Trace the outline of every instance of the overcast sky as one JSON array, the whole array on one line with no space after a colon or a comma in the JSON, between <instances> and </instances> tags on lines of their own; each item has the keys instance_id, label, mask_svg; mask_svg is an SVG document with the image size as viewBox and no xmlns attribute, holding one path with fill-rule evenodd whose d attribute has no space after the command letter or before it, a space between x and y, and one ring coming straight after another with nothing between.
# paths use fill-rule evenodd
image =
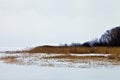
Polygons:
<instances>
[{"instance_id":1,"label":"overcast sky","mask_svg":"<svg viewBox=\"0 0 120 80\"><path fill-rule=\"evenodd\" d=\"M65 43L80 42L80 43L91 40L95 38L99 38L105 31L109 29L120 25L120 0L0 0L0 47L29 47L47 44L57 45L55 44Z\"/></svg>"}]
</instances>

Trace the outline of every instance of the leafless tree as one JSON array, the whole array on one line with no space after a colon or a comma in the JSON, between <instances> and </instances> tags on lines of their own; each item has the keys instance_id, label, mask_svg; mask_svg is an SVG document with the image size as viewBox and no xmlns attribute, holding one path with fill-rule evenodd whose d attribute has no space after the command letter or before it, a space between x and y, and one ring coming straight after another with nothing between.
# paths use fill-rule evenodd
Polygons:
<instances>
[{"instance_id":1,"label":"leafless tree","mask_svg":"<svg viewBox=\"0 0 120 80\"><path fill-rule=\"evenodd\" d=\"M110 46L120 46L120 26L118 27L116 27L110 30L107 30L106 33L103 34L100 39L100 43L103 45Z\"/></svg>"}]
</instances>

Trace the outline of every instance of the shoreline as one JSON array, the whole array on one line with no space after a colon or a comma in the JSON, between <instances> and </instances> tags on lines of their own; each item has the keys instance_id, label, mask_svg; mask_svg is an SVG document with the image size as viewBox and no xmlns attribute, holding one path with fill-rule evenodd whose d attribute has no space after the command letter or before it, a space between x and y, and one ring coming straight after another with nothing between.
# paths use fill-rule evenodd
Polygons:
<instances>
[{"instance_id":1,"label":"shoreline","mask_svg":"<svg viewBox=\"0 0 120 80\"><path fill-rule=\"evenodd\" d=\"M53 54L110 54L109 59L115 59L120 60L120 47L107 47L101 46L103 47L99 46L101 47L82 47L84 46L80 47L72 47L66 46L68 47L64 46L39 46L37 47L36 47L24 50L11 51L7 51L4 53L25 53L34 54L38 53Z\"/></svg>"},{"instance_id":2,"label":"shoreline","mask_svg":"<svg viewBox=\"0 0 120 80\"><path fill-rule=\"evenodd\" d=\"M103 47L105 46L101 47L71 47L57 46L37 46L39 47L35 47L27 50L22 50L21 52L34 53L61 53L66 54L73 53L80 54L89 53L93 53L108 54L120 54L120 47ZM20 52L19 51L20 50L16 51L16 52Z\"/></svg>"}]
</instances>

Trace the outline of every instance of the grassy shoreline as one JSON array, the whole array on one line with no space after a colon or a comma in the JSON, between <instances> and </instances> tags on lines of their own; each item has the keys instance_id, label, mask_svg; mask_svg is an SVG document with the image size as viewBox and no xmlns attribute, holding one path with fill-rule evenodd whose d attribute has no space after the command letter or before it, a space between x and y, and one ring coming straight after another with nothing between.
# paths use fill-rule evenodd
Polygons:
<instances>
[{"instance_id":1,"label":"grassy shoreline","mask_svg":"<svg viewBox=\"0 0 120 80\"><path fill-rule=\"evenodd\" d=\"M27 50L15 51L9 52L9 51L6 53L27 53L32 54L39 53L54 54L73 54L71 53L76 54L97 54L95 53L100 54L112 54L108 57L111 59L120 59L120 47L72 47L66 46L68 47L62 46L37 46L39 47L35 47Z\"/></svg>"},{"instance_id":2,"label":"grassy shoreline","mask_svg":"<svg viewBox=\"0 0 120 80\"><path fill-rule=\"evenodd\" d=\"M61 53L65 54L74 53L78 54L91 53L99 53L103 54L101 53L106 54L120 54L120 47L68 47L54 46L38 46L40 47L30 48L32 49L22 51L22 52L33 53Z\"/></svg>"},{"instance_id":3,"label":"grassy shoreline","mask_svg":"<svg viewBox=\"0 0 120 80\"><path fill-rule=\"evenodd\" d=\"M40 63L44 61L45 64L41 64L44 65L55 65L57 64L53 64L49 61L56 61L58 63L66 62L70 63L69 62L74 64L77 63L81 63L79 64L83 63L84 65L84 62L89 65L90 62L92 64L90 65L95 65L100 64L97 66L102 65L107 65L108 63L112 65L120 65L120 47L71 47L55 46L37 46L39 47L32 48L28 50L18 51L10 52L10 53L8 52L9 55L4 57L1 57L0 60L4 61L5 63L16 64L29 64L34 65L32 64L37 64L39 65L36 61ZM109 56L94 56L96 55L92 56L78 56L75 54L104 54L102 55L106 54ZM11 55L12 53L15 54L13 53L17 53L20 55ZM74 54L76 55L71 55ZM28 60L27 62L25 61Z\"/></svg>"},{"instance_id":4,"label":"grassy shoreline","mask_svg":"<svg viewBox=\"0 0 120 80\"><path fill-rule=\"evenodd\" d=\"M3 62L9 64L26 65L31 65L46 66L52 66L52 67L56 66L56 65L60 67L60 66L65 65L63 66L68 67L72 66L74 67L77 63L78 67L85 67L90 66L88 67L92 66L90 67L95 66L95 67L98 66L98 67L102 66L100 67L105 66L119 66L120 64L120 59L114 59L116 58L112 59L108 57L110 56L82 56L67 54L54 54L50 53L52 54L40 53L31 54L27 53L16 53L20 55L11 55L12 53L9 54L9 52L7 55L0 58L1 61L5 61Z\"/></svg>"}]
</instances>

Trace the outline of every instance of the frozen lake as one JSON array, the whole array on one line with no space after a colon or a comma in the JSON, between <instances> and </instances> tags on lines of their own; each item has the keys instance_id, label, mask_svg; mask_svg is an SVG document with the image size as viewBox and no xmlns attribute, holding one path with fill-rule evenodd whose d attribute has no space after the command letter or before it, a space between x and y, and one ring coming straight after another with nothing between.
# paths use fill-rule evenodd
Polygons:
<instances>
[{"instance_id":1,"label":"frozen lake","mask_svg":"<svg viewBox=\"0 0 120 80\"><path fill-rule=\"evenodd\" d=\"M6 57L6 58L0 61L0 80L120 80L120 75L119 77L120 71L120 67L118 66L112 65L111 63L98 61L92 61L87 59L87 62L86 59L81 61L81 59L79 60L78 58L73 61L71 61L71 55L72 57L81 56L100 56L105 57L109 55L110 54L99 54L101 55L95 54L75 54L68 55L58 54L43 54L45 53L37 54L23 54L25 53L17 54L10 54L0 53L0 57ZM67 58L60 60L62 59L57 59L55 58L59 56L67 56ZM41 58L44 57L48 57L44 59Z\"/></svg>"},{"instance_id":2,"label":"frozen lake","mask_svg":"<svg viewBox=\"0 0 120 80\"><path fill-rule=\"evenodd\" d=\"M0 62L0 80L120 80L120 75L119 77L120 71L120 67L110 68L104 68L106 67L98 68L67 68L61 67L63 68L57 67L47 67L31 66L33 65L29 66L23 65L19 66L21 65L10 64L6 64L2 62Z\"/></svg>"}]
</instances>

